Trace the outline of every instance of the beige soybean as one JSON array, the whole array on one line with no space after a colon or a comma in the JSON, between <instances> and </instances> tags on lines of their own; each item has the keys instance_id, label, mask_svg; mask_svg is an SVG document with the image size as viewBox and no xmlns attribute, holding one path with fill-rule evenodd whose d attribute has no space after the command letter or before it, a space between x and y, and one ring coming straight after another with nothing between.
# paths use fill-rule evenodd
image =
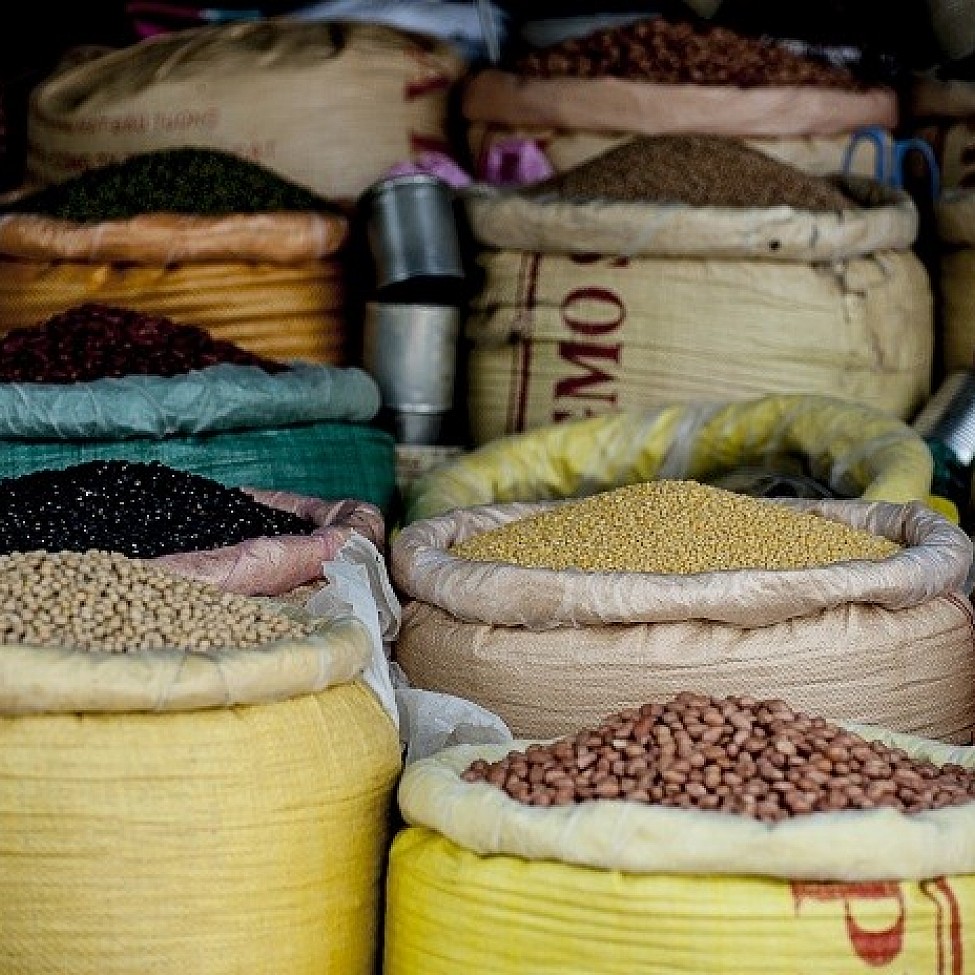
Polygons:
<instances>
[{"instance_id":1,"label":"beige soybean","mask_svg":"<svg viewBox=\"0 0 975 975\"><path fill-rule=\"evenodd\" d=\"M302 638L310 632L313 625L277 614L253 598L227 593L206 583L182 577L116 553L92 550L85 552L19 552L0 556L0 643L50 645L94 651L128 652L169 648L199 652L221 649L261 647L277 640Z\"/></svg>"},{"instance_id":2,"label":"beige soybean","mask_svg":"<svg viewBox=\"0 0 975 975\"><path fill-rule=\"evenodd\" d=\"M793 570L852 560L880 560L895 554L901 547L886 538L814 514L798 511L769 499L754 498L689 480L658 480L630 485L559 506L479 534L449 548L452 555L469 560L507 563L524 567L683 574L736 569Z\"/></svg>"},{"instance_id":3,"label":"beige soybean","mask_svg":"<svg viewBox=\"0 0 975 975\"><path fill-rule=\"evenodd\" d=\"M865 739L822 718L805 715L777 699L759 700L746 696L715 697L685 691L667 702L622 709L594 727L544 745L535 743L496 762L474 761L461 775L469 783L486 782L505 791L513 799L534 806L563 806L598 799L612 799L741 815L769 823L818 812L891 808L908 815L975 801L975 770L912 759L905 751Z\"/></svg>"}]
</instances>

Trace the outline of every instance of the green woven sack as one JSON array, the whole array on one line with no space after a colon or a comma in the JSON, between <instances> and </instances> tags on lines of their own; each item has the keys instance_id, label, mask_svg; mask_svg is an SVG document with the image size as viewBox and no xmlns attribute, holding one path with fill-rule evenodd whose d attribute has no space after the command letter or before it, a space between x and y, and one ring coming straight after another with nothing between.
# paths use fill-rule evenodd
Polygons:
<instances>
[{"instance_id":1,"label":"green woven sack","mask_svg":"<svg viewBox=\"0 0 975 975\"><path fill-rule=\"evenodd\" d=\"M116 459L139 462L157 461L175 468L208 477L230 487L248 486L327 499L349 498L370 502L388 514L395 500L395 441L388 433L367 425L339 422L314 423L155 439L97 440L0 440L0 477L15 477L42 469L61 469L91 460Z\"/></svg>"}]
</instances>

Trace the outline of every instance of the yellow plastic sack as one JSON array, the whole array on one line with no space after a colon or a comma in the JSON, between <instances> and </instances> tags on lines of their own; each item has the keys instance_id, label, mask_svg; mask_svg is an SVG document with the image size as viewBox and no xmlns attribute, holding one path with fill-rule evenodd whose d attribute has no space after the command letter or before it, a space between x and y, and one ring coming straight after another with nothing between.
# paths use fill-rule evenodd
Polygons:
<instances>
[{"instance_id":1,"label":"yellow plastic sack","mask_svg":"<svg viewBox=\"0 0 975 975\"><path fill-rule=\"evenodd\" d=\"M369 659L371 641L364 624L340 618L311 639L262 650L207 653L108 654L27 647L0 646L0 970L6 975L238 975L253 972L299 975L373 975L380 921L380 883L387 849L390 805L401 762L394 723L358 677Z\"/></svg>"},{"instance_id":2,"label":"yellow plastic sack","mask_svg":"<svg viewBox=\"0 0 975 975\"><path fill-rule=\"evenodd\" d=\"M829 397L780 395L740 403L683 405L570 421L499 439L442 466L414 483L407 498L406 522L432 517L455 508L497 503L579 497L637 481L659 478L708 478L740 466L759 465L765 458L786 454L803 458L816 478L839 493L871 500L898 502L926 499L930 491L933 465L930 453L920 436L909 425L882 411Z\"/></svg>"},{"instance_id":3,"label":"yellow plastic sack","mask_svg":"<svg viewBox=\"0 0 975 975\"><path fill-rule=\"evenodd\" d=\"M455 747L408 767L400 786L400 806L409 827L395 839L390 856L385 935L385 975L477 973L481 975L726 975L865 975L870 972L952 975L970 973L975 945L975 804L907 818L890 810L810 816L770 826L730 815L680 811L607 800L547 809L524 807L487 783L465 784L458 775L476 756L493 760L524 741L508 746ZM865 737L878 737L930 760L975 765L975 752L854 726Z\"/></svg>"}]
</instances>

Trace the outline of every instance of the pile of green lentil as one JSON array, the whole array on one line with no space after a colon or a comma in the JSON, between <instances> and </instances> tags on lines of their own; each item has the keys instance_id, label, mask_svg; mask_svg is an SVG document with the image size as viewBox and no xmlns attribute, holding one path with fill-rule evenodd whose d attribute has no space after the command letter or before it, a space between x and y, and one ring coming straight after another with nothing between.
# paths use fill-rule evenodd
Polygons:
<instances>
[{"instance_id":1,"label":"pile of green lentil","mask_svg":"<svg viewBox=\"0 0 975 975\"><path fill-rule=\"evenodd\" d=\"M557 570L576 569L598 572L632 572L682 574L741 569L794 570L853 560L881 560L897 553L900 546L886 538L811 513L798 511L774 500L749 497L690 480L660 480L629 485L576 501L567 501L545 512L522 518L450 546L449 553L464 559Z\"/></svg>"},{"instance_id":2,"label":"pile of green lentil","mask_svg":"<svg viewBox=\"0 0 975 975\"><path fill-rule=\"evenodd\" d=\"M300 639L312 632L313 623L294 620L274 612L254 598L226 593L209 584L182 577L114 553L93 550L86 552L23 552L0 556L0 642L115 652L173 649L200 652L230 648L256 648L284 639Z\"/></svg>"},{"instance_id":3,"label":"pile of green lentil","mask_svg":"<svg viewBox=\"0 0 975 975\"><path fill-rule=\"evenodd\" d=\"M82 552L93 549L116 552L134 558L151 558L180 552L216 549L261 536L308 535L315 529L314 524L291 513L262 504L241 489L226 487L217 481L156 462L102 460L83 463L60 470L43 470L12 478L0 479L0 554L37 550Z\"/></svg>"},{"instance_id":4,"label":"pile of green lentil","mask_svg":"<svg viewBox=\"0 0 975 975\"><path fill-rule=\"evenodd\" d=\"M0 212L35 213L81 223L127 219L143 214L160 212L209 216L264 213L280 211L336 211L331 203L309 190L285 179L266 167L230 153L215 149L186 147L136 154L121 162L90 169L58 184L40 189L0 208Z\"/></svg>"},{"instance_id":5,"label":"pile of green lentil","mask_svg":"<svg viewBox=\"0 0 975 975\"><path fill-rule=\"evenodd\" d=\"M563 173L519 191L527 199L555 198L572 202L593 201L676 203L699 207L762 208L785 206L816 212L858 209L859 205L824 177L808 174L797 167L774 159L737 138L708 135L639 136Z\"/></svg>"}]
</instances>

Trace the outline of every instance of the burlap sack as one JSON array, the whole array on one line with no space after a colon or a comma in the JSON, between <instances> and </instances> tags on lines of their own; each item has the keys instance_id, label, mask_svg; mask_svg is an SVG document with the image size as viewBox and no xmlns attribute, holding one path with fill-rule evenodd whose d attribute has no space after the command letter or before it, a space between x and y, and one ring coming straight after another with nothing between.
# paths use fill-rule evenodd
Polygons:
<instances>
[{"instance_id":1,"label":"burlap sack","mask_svg":"<svg viewBox=\"0 0 975 975\"><path fill-rule=\"evenodd\" d=\"M349 232L348 221L340 215L309 213L240 214L217 217L154 213L123 220L84 224L29 213L0 215L0 335L13 328L35 325L71 306L89 302L116 305L204 327L212 335L269 358L345 365L349 357L346 311L347 273L344 254Z\"/></svg>"},{"instance_id":2,"label":"burlap sack","mask_svg":"<svg viewBox=\"0 0 975 975\"><path fill-rule=\"evenodd\" d=\"M490 68L476 74L463 88L462 115L470 122L576 131L642 134L646 135L688 133L777 138L848 133L868 124L893 129L898 121L896 92L887 88L852 91L803 86L742 88L729 86L651 83L613 78L569 78L547 79L528 78Z\"/></svg>"},{"instance_id":3,"label":"burlap sack","mask_svg":"<svg viewBox=\"0 0 975 975\"><path fill-rule=\"evenodd\" d=\"M975 664L972 605L963 593L974 550L969 536L918 502L791 501L781 502L875 532L904 544L904 550L881 562L851 562L798 571L743 570L685 575L560 572L462 560L448 553L449 546L472 535L565 502L514 503L462 509L411 524L394 538L391 549L392 579L408 598L394 656L414 685L467 698L498 714L518 737L554 737L598 721L616 708L661 700L687 688L717 695L740 693L783 698L802 710L836 720L861 721L952 742L971 743L975 717Z\"/></svg>"},{"instance_id":4,"label":"burlap sack","mask_svg":"<svg viewBox=\"0 0 975 975\"><path fill-rule=\"evenodd\" d=\"M475 444L567 419L687 402L749 399L769 394L794 393L835 396L911 419L928 397L934 348L933 300L926 270L909 248L916 233L916 210L904 194L887 191L864 179L844 183L864 204L862 211L820 214L783 208L756 211L659 205L542 203L478 187L465 197L484 275L465 327L472 346L468 360L468 409Z\"/></svg>"},{"instance_id":5,"label":"burlap sack","mask_svg":"<svg viewBox=\"0 0 975 975\"><path fill-rule=\"evenodd\" d=\"M145 151L190 145L218 148L250 158L331 199L351 201L395 163L431 149L448 150L446 126L448 90L466 67L451 45L373 24L305 22L268 18L254 22L212 26L155 37L57 73L35 89L28 120L28 179L41 183L57 182L86 169Z\"/></svg>"}]
</instances>

